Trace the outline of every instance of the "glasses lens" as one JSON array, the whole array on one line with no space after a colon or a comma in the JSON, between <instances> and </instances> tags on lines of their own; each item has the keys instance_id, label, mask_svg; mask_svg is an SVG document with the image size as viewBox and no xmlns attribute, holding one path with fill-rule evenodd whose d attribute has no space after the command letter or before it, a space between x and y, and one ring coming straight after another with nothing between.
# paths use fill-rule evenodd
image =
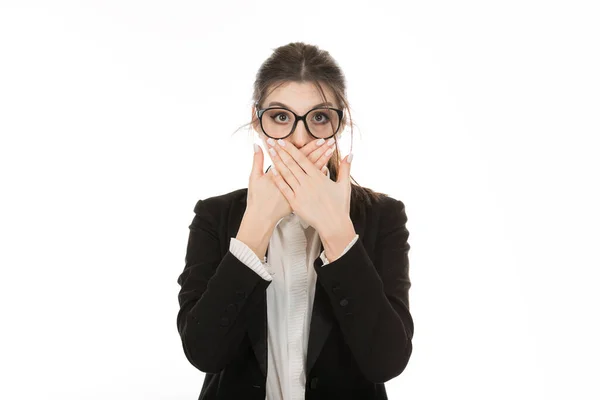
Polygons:
<instances>
[{"instance_id":1,"label":"glasses lens","mask_svg":"<svg viewBox=\"0 0 600 400\"><path fill-rule=\"evenodd\" d=\"M262 126L265 133L274 138L281 138L287 136L291 131L294 121L294 115L290 111L283 109L267 109L262 116Z\"/></svg>"},{"instance_id":2,"label":"glasses lens","mask_svg":"<svg viewBox=\"0 0 600 400\"><path fill-rule=\"evenodd\" d=\"M339 127L339 116L336 111L324 108L322 109L317 109L310 112L307 116L307 120L309 131L315 136L319 138L325 138L333 135Z\"/></svg>"},{"instance_id":3,"label":"glasses lens","mask_svg":"<svg viewBox=\"0 0 600 400\"><path fill-rule=\"evenodd\" d=\"M324 108L322 109L316 109L310 112L306 117L306 119L310 133L319 138L324 138L332 136L338 128L340 123L337 111ZM262 120L263 130L270 136L276 138L281 138L286 136L291 132L294 122L294 115L290 111L283 109L268 109L263 113Z\"/></svg>"}]
</instances>

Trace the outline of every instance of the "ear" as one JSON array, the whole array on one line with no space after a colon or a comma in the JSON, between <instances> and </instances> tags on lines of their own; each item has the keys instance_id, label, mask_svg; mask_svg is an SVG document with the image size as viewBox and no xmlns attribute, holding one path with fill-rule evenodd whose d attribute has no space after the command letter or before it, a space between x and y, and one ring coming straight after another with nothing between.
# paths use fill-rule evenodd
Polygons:
<instances>
[{"instance_id":1,"label":"ear","mask_svg":"<svg viewBox=\"0 0 600 400\"><path fill-rule=\"evenodd\" d=\"M260 134L262 134L262 130L260 126L260 122L258 118L256 116L256 110L257 112L255 105L253 105L251 109L251 116L252 126L255 131Z\"/></svg>"}]
</instances>

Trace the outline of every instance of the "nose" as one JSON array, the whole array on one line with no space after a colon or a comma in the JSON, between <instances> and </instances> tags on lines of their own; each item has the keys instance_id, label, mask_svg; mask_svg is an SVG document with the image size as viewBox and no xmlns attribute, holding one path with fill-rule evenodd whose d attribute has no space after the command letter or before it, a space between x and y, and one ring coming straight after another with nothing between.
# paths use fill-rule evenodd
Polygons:
<instances>
[{"instance_id":1,"label":"nose","mask_svg":"<svg viewBox=\"0 0 600 400\"><path fill-rule=\"evenodd\" d=\"M291 142L297 148L301 148L312 140L313 138L307 130L305 125L303 121L298 121L296 126L294 130L291 135L284 140Z\"/></svg>"}]
</instances>

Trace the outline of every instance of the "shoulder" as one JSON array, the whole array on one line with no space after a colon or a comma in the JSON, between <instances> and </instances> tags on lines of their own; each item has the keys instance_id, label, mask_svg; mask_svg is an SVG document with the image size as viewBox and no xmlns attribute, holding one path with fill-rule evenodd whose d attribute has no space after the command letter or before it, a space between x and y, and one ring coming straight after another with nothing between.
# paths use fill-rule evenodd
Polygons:
<instances>
[{"instance_id":1,"label":"shoulder","mask_svg":"<svg viewBox=\"0 0 600 400\"><path fill-rule=\"evenodd\" d=\"M377 204L378 206L378 229L380 235L385 236L401 231L408 236L408 231L406 225L408 219L407 217L405 204L402 200L386 195L381 197Z\"/></svg>"},{"instance_id":2,"label":"shoulder","mask_svg":"<svg viewBox=\"0 0 600 400\"><path fill-rule=\"evenodd\" d=\"M381 198L380 203L380 207L383 212L388 214L390 213L405 212L405 205L403 201L397 198L387 195L386 195Z\"/></svg>"},{"instance_id":3,"label":"shoulder","mask_svg":"<svg viewBox=\"0 0 600 400\"><path fill-rule=\"evenodd\" d=\"M241 188L229 192L199 199L195 204L194 211L197 214L203 212L207 212L213 215L218 215L224 210L228 209L234 204L247 201L246 199L248 188Z\"/></svg>"},{"instance_id":4,"label":"shoulder","mask_svg":"<svg viewBox=\"0 0 600 400\"><path fill-rule=\"evenodd\" d=\"M404 212L405 206L403 201L386 193L376 191L368 187L355 185L352 185L351 208L355 209L359 213L363 210L372 217L378 218L383 218L400 212Z\"/></svg>"}]
</instances>

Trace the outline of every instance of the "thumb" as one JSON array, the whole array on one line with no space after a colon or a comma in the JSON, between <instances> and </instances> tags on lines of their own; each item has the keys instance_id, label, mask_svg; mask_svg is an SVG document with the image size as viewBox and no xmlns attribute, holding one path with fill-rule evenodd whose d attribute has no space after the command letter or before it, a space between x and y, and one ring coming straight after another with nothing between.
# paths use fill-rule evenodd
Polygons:
<instances>
[{"instance_id":1,"label":"thumb","mask_svg":"<svg viewBox=\"0 0 600 400\"><path fill-rule=\"evenodd\" d=\"M264 157L262 149L258 144L254 143L254 155L251 174L251 178L255 179L261 177L263 174L263 167Z\"/></svg>"},{"instance_id":2,"label":"thumb","mask_svg":"<svg viewBox=\"0 0 600 400\"><path fill-rule=\"evenodd\" d=\"M353 155L352 153L349 153L343 160L340 165L337 180L337 182L349 182L350 180L350 175L351 163Z\"/></svg>"}]
</instances>

